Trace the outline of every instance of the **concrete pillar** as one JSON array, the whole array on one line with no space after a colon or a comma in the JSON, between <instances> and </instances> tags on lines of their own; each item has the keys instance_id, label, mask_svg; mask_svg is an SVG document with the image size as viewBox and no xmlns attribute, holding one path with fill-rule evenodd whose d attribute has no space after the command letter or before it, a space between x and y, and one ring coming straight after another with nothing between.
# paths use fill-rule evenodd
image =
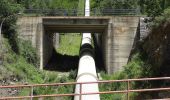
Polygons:
<instances>
[{"instance_id":1,"label":"concrete pillar","mask_svg":"<svg viewBox=\"0 0 170 100\"><path fill-rule=\"evenodd\" d=\"M112 45L111 47L112 43L112 24L111 19L108 24L108 26L106 30L105 29L105 33L102 34L102 49L104 64L105 68L107 72L107 73L111 73L110 67L111 68L112 67L111 63L112 59L111 56L112 58L111 54L112 55L111 49Z\"/></svg>"},{"instance_id":2,"label":"concrete pillar","mask_svg":"<svg viewBox=\"0 0 170 100\"><path fill-rule=\"evenodd\" d=\"M106 43L107 47L105 48L106 50L106 69L109 74L112 73L112 69L111 71L112 65L111 63L112 59L112 50L111 52L112 44L112 22L110 21L109 20L107 34L106 39Z\"/></svg>"},{"instance_id":3,"label":"concrete pillar","mask_svg":"<svg viewBox=\"0 0 170 100\"><path fill-rule=\"evenodd\" d=\"M40 70L43 70L43 61L44 63L43 56L43 41L44 33L44 29L42 24L43 23L39 24L39 29L41 29L41 32L38 34L36 35L40 37L36 39L41 41L38 43L37 42L37 46L39 43L39 49L40 63Z\"/></svg>"},{"instance_id":4,"label":"concrete pillar","mask_svg":"<svg viewBox=\"0 0 170 100\"><path fill-rule=\"evenodd\" d=\"M105 31L102 35L102 46L101 44L102 49L100 50L102 50L103 60L105 69L107 72L107 64L108 66L107 61L107 49L108 45L107 44L107 39L108 29L109 28L105 29Z\"/></svg>"},{"instance_id":5,"label":"concrete pillar","mask_svg":"<svg viewBox=\"0 0 170 100\"><path fill-rule=\"evenodd\" d=\"M48 62L50 59L52 55L53 49L54 48L53 45L53 34L50 32L44 31L43 36L43 67L45 67L45 66Z\"/></svg>"},{"instance_id":6,"label":"concrete pillar","mask_svg":"<svg viewBox=\"0 0 170 100\"><path fill-rule=\"evenodd\" d=\"M59 33L53 33L53 45L56 50L59 46Z\"/></svg>"},{"instance_id":7,"label":"concrete pillar","mask_svg":"<svg viewBox=\"0 0 170 100\"><path fill-rule=\"evenodd\" d=\"M105 34L103 33L95 33L93 38L94 42L95 52L95 58L96 66L100 69L104 69L104 64L103 63L104 61L103 60L102 47L102 34Z\"/></svg>"},{"instance_id":8,"label":"concrete pillar","mask_svg":"<svg viewBox=\"0 0 170 100\"><path fill-rule=\"evenodd\" d=\"M101 33L96 33L94 34L95 42L95 47L100 48L101 46Z\"/></svg>"},{"instance_id":9,"label":"concrete pillar","mask_svg":"<svg viewBox=\"0 0 170 100\"><path fill-rule=\"evenodd\" d=\"M132 47L134 43L135 38L137 31L138 24L139 22L139 18L135 17L137 18L131 17L114 17L116 18L112 18L112 23L114 23L113 28L112 44L111 47L112 45L111 51L112 57L110 58L111 60L110 64L111 66L109 73L113 73L123 70L123 66L125 66L128 62L131 52L133 48Z\"/></svg>"}]
</instances>

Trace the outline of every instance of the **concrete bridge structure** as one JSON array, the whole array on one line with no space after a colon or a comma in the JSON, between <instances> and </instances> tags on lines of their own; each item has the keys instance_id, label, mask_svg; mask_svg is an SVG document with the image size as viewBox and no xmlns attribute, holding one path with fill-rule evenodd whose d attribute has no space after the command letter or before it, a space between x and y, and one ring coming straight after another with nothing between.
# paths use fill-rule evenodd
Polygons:
<instances>
[{"instance_id":1,"label":"concrete bridge structure","mask_svg":"<svg viewBox=\"0 0 170 100\"><path fill-rule=\"evenodd\" d=\"M132 50L135 43L135 39L138 32L139 22L139 17L125 16L117 16L103 17L99 17L95 16L97 17L23 17L19 18L18 23L17 21L18 27L18 29L19 37L27 40L31 40L32 41L32 45L37 48L37 51L40 57L40 69L44 69L43 68L47 63L52 55L52 52L54 44L53 38L55 38L56 37L54 33L76 33L80 32L80 33L84 32L91 33L97 33L100 35L95 35L98 42L99 49L101 49L103 57L103 60L105 68L108 73L113 73L122 70L123 66L127 64L130 55Z\"/></svg>"}]
</instances>

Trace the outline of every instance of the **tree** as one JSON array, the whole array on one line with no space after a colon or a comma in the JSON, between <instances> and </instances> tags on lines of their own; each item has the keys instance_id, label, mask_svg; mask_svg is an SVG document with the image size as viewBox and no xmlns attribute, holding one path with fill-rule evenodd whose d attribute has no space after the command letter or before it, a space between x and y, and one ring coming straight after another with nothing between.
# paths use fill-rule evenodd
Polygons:
<instances>
[{"instance_id":1,"label":"tree","mask_svg":"<svg viewBox=\"0 0 170 100\"><path fill-rule=\"evenodd\" d=\"M164 9L165 9L169 7L170 7L170 0L163 0L164 2L163 1L164 5Z\"/></svg>"},{"instance_id":2,"label":"tree","mask_svg":"<svg viewBox=\"0 0 170 100\"><path fill-rule=\"evenodd\" d=\"M146 5L147 3L146 7L146 11L148 15L149 16L154 18L155 17L161 14L163 11L160 5L160 1L158 0L146 0Z\"/></svg>"},{"instance_id":3,"label":"tree","mask_svg":"<svg viewBox=\"0 0 170 100\"><path fill-rule=\"evenodd\" d=\"M2 28L2 32L4 35L4 36L8 38L12 49L16 52L18 53L19 51L18 52L17 39L17 35L15 29L16 27L15 26L17 18L17 17L14 15L20 11L20 5L19 5L13 1L9 0L0 0L0 23L2 23L2 22L5 18L5 22L3 24Z\"/></svg>"}]
</instances>

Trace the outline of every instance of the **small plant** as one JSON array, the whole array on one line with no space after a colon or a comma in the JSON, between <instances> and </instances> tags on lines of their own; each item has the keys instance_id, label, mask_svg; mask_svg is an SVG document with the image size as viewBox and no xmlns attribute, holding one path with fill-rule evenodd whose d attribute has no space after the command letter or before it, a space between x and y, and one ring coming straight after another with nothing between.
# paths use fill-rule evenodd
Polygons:
<instances>
[{"instance_id":1,"label":"small plant","mask_svg":"<svg viewBox=\"0 0 170 100\"><path fill-rule=\"evenodd\" d=\"M155 17L154 21L150 24L154 27L159 27L157 26L161 25L166 22L170 22L170 8L166 8L168 9L165 9L163 13L162 14L162 15Z\"/></svg>"},{"instance_id":2,"label":"small plant","mask_svg":"<svg viewBox=\"0 0 170 100\"><path fill-rule=\"evenodd\" d=\"M32 47L32 45L30 41L22 40L20 39L19 45L20 51L20 55L24 57L29 63L33 64L33 65L38 67L39 63L38 64L39 60L36 52L36 49Z\"/></svg>"},{"instance_id":3,"label":"small plant","mask_svg":"<svg viewBox=\"0 0 170 100\"><path fill-rule=\"evenodd\" d=\"M71 70L69 74L69 78L71 79L75 79L77 75L77 70Z\"/></svg>"},{"instance_id":4,"label":"small plant","mask_svg":"<svg viewBox=\"0 0 170 100\"><path fill-rule=\"evenodd\" d=\"M124 65L124 70L113 74L111 75L107 75L106 73L102 72L101 75L104 81L105 80L118 80L125 79L134 78L138 78L142 77L143 74L141 73L145 72L143 70L144 63L141 57L142 57L140 53L137 53L133 55L131 60L125 67ZM100 86L100 90L102 91L107 90L111 91L112 89L112 91L119 90L117 91L122 90L126 90L127 88L127 83L123 82L122 83L118 82L114 82L116 83L108 84L101 84ZM101 98L107 98L107 100L113 100L113 97L116 100L122 100L126 99L126 95L122 94L109 94L105 95L101 95ZM130 96L130 98L135 100L135 97L139 94L133 93L131 93ZM135 83L131 83L131 88L135 88L136 86L136 84Z\"/></svg>"}]
</instances>

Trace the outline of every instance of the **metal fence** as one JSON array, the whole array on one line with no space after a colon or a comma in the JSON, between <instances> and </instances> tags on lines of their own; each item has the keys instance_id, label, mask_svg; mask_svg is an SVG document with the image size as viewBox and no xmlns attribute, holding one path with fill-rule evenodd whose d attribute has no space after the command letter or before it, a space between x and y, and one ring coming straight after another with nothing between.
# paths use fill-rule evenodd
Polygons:
<instances>
[{"instance_id":1,"label":"metal fence","mask_svg":"<svg viewBox=\"0 0 170 100\"><path fill-rule=\"evenodd\" d=\"M71 10L65 9L25 9L24 12L26 14L34 14L38 15L51 16L84 16L84 10L70 9ZM107 16L122 15L138 15L140 14L140 10L138 9L111 9L106 8L102 9L93 9L90 11L90 15L93 16Z\"/></svg>"},{"instance_id":2,"label":"metal fence","mask_svg":"<svg viewBox=\"0 0 170 100\"><path fill-rule=\"evenodd\" d=\"M80 100L83 100L81 99L82 95L86 95L101 94L110 94L119 93L126 94L127 100L130 100L129 94L133 92L149 92L153 91L151 92L158 91L168 91L170 90L170 86L162 87L147 88L146 90L146 88L142 88L136 89L131 88L131 84L134 82L138 82L153 81L158 81L162 80L166 81L170 81L170 77L161 77L157 78L147 78L135 79L131 79L115 80L109 80L94 82L76 82L62 83L46 84L41 84L25 85L18 85L4 86L0 86L0 89L11 88L20 88L18 89L25 88L30 88L27 90L30 90L30 95L24 96L20 96L6 97L2 97L1 95L0 100L4 100L5 98L5 100L16 99L29 99L33 100L31 99L36 98L55 97L59 97L68 96L73 96L77 95L80 96ZM47 87L58 86L62 86L75 85L78 84L80 85L80 93L78 94L71 93L63 94L56 94L40 95L36 95L33 93L35 88L42 87ZM84 84L93 84L95 83L101 84L105 83L103 84L116 83L126 83L127 85L126 89L122 90L117 90L103 91L91 93L81 93L83 83ZM161 100L163 100L162 98Z\"/></svg>"}]
</instances>

